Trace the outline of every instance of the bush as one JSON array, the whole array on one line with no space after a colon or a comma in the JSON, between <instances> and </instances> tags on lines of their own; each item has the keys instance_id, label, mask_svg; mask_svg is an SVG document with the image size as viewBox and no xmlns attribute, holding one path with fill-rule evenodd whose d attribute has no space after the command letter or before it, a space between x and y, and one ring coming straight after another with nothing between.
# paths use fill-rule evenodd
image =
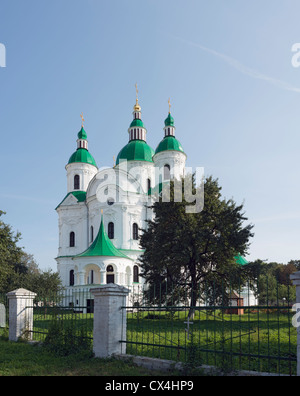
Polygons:
<instances>
[{"instance_id":1,"label":"bush","mask_svg":"<svg viewBox=\"0 0 300 396\"><path fill-rule=\"evenodd\" d=\"M79 353L85 352L88 354L92 355L92 350L91 339L87 337L83 329L79 330L74 328L71 323L65 323L59 320L54 320L50 325L48 333L43 344L44 347L49 351L54 353L59 356L66 356Z\"/></svg>"}]
</instances>

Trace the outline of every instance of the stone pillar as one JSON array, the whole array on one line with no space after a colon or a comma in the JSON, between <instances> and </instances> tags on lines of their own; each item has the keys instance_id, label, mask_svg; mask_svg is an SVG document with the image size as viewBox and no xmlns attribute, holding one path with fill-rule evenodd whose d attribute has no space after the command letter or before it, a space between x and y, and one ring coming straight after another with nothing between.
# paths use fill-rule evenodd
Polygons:
<instances>
[{"instance_id":1,"label":"stone pillar","mask_svg":"<svg viewBox=\"0 0 300 396\"><path fill-rule=\"evenodd\" d=\"M79 284L77 285L83 286L81 285L85 285L85 271L83 270L81 271L79 271Z\"/></svg>"},{"instance_id":2,"label":"stone pillar","mask_svg":"<svg viewBox=\"0 0 300 396\"><path fill-rule=\"evenodd\" d=\"M290 275L292 282L296 287L296 318L298 318L300 310L300 271ZM293 325L297 325L297 376L300 376L300 321L296 320L298 321Z\"/></svg>"},{"instance_id":3,"label":"stone pillar","mask_svg":"<svg viewBox=\"0 0 300 396\"><path fill-rule=\"evenodd\" d=\"M26 335L28 340L32 339L33 319L33 301L37 294L24 289L17 289L7 294L9 301L9 341L18 341L19 338L24 336L25 332L28 331Z\"/></svg>"},{"instance_id":4,"label":"stone pillar","mask_svg":"<svg viewBox=\"0 0 300 396\"><path fill-rule=\"evenodd\" d=\"M124 287L114 284L107 284L94 289L90 289L91 294L94 296L94 319L93 348L96 357L106 358L111 356L114 354L124 354L126 351L126 344L120 342L120 340L126 341L126 327L127 323L126 318L126 309L121 309L121 307L126 305L126 298L130 291Z\"/></svg>"}]
</instances>

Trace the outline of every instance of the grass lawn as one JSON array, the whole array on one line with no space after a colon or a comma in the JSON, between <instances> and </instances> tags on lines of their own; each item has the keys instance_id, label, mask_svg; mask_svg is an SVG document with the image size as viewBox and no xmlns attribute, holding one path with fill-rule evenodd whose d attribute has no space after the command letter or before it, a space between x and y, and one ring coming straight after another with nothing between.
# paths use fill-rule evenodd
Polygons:
<instances>
[{"instance_id":1,"label":"grass lawn","mask_svg":"<svg viewBox=\"0 0 300 396\"><path fill-rule=\"evenodd\" d=\"M114 359L99 359L90 357L83 354L76 355L72 355L65 357L58 357L44 350L44 348L38 345L33 345L21 342L13 343L5 339L0 337L0 376L144 376L165 375L162 373L158 373L154 371L150 371L136 366L130 363L124 362Z\"/></svg>"},{"instance_id":2,"label":"grass lawn","mask_svg":"<svg viewBox=\"0 0 300 396\"><path fill-rule=\"evenodd\" d=\"M226 314L222 310L202 311L197 311L187 334L187 311L176 311L172 313L164 311L151 311L141 310L137 312L127 312L127 342L126 346L127 354L179 361L190 364L194 367L204 364L218 367L224 370L246 370L262 372L270 372L278 374L296 374L296 362L297 336L296 330L291 324L293 313L289 311L280 311L276 310L247 312L242 316ZM119 376L142 375L153 375L153 373L123 362L112 360L105 361L87 357L80 355L64 357L55 357L39 346L5 343L0 337L0 375L115 375ZM93 315L75 314L65 314L60 319L60 323L72 328L76 332L84 329L87 336L92 337ZM34 322L35 331L48 333L49 325L57 315L35 315ZM44 342L45 335L36 333L33 338Z\"/></svg>"},{"instance_id":3,"label":"grass lawn","mask_svg":"<svg viewBox=\"0 0 300 396\"><path fill-rule=\"evenodd\" d=\"M196 365L204 364L218 367L224 370L246 370L262 372L270 372L280 374L296 374L296 368L297 331L291 324L291 312L269 311L246 312L243 316L224 314L224 312L215 310L196 312L195 316L190 325L189 340L187 336L187 312L176 312L171 319L170 313L160 312L141 312L137 314L128 314L127 353L135 355L142 355L172 360L191 361Z\"/></svg>"}]
</instances>

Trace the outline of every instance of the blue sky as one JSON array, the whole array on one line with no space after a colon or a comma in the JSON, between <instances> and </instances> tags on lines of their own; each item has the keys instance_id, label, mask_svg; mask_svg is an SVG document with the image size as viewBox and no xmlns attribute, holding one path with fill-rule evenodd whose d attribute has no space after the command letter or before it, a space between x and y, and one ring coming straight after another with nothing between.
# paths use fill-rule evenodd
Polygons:
<instances>
[{"instance_id":1,"label":"blue sky","mask_svg":"<svg viewBox=\"0 0 300 396\"><path fill-rule=\"evenodd\" d=\"M0 0L0 42L6 46L6 68L0 68L1 173L0 182L0 209L8 212L4 219L23 234L22 244L28 252L34 254L41 269L56 268L55 258L58 246L58 228L55 208L65 195L67 189L65 166L76 147L76 138L81 124L80 113L84 114L90 149L99 166L111 166L115 157L128 140L127 130L132 118L132 108L135 102L135 83L138 82L143 121L148 131L147 140L154 150L163 136L163 124L168 112L168 98L171 98L176 134L188 156L188 167L204 166L206 174L218 178L225 197L244 204L246 215L256 228L247 260L259 258L282 262L300 258L299 159L300 133L300 69L292 66L292 45L300 41L299 17L300 3L296 0L267 0L261 1L143 0L54 0L50 1L30 0Z\"/></svg>"}]
</instances>

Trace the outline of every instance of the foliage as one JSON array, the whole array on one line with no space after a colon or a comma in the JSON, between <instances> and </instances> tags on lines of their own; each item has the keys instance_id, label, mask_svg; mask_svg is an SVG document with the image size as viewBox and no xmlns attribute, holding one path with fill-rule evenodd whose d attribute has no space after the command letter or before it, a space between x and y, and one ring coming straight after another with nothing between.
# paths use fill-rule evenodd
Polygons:
<instances>
[{"instance_id":1,"label":"foliage","mask_svg":"<svg viewBox=\"0 0 300 396\"><path fill-rule=\"evenodd\" d=\"M17 246L21 239L21 235L19 232L14 233L11 226L0 220L0 293L6 293L17 288L25 288L40 294L50 293L50 291L55 292L59 290L61 283L58 273L53 273L51 270L45 271L40 270L33 256L25 252L22 247ZM0 217L6 213L0 210Z\"/></svg>"},{"instance_id":2,"label":"foliage","mask_svg":"<svg viewBox=\"0 0 300 396\"><path fill-rule=\"evenodd\" d=\"M267 263L261 260L257 260L248 264L244 269L246 275L252 279L252 285L260 304L266 304L275 305L278 301L282 304L288 303L290 304L296 300L296 292L295 288L292 284L290 277L290 275L299 270L298 267L300 260L291 260L289 263L285 264L275 262Z\"/></svg>"},{"instance_id":3,"label":"foliage","mask_svg":"<svg viewBox=\"0 0 300 396\"><path fill-rule=\"evenodd\" d=\"M86 336L85 332L82 328L79 335L72 322L66 322L65 324L63 320L53 320L49 328L48 333L43 344L44 347L49 351L54 352L58 356L67 356L73 354L80 353L84 352L91 355L92 353L91 340Z\"/></svg>"},{"instance_id":4,"label":"foliage","mask_svg":"<svg viewBox=\"0 0 300 396\"><path fill-rule=\"evenodd\" d=\"M199 213L186 213L186 207L191 204L186 201L184 191L182 191L182 203L175 195L174 182L170 182L170 202L162 202L161 198L153 205L155 220L148 222L148 228L141 237L140 243L144 251L140 259L143 276L149 284L147 299L154 304L164 296L168 299L168 287L172 283L172 301L165 301L169 304L173 303L190 301L191 307L196 305L196 301L200 300L204 292L200 285L210 283L211 287L205 290L214 290L214 295L210 295L211 299L217 299L227 287L230 281L232 285L234 272L238 272L238 266L234 258L238 253L245 254L249 245L249 241L252 236L252 225L243 226L246 219L243 212L243 205L237 205L232 199L226 200L221 197L221 188L217 181L210 177L205 180L204 187L204 209ZM187 185L188 177L194 196L197 192L193 176L187 176L181 186Z\"/></svg>"}]
</instances>

